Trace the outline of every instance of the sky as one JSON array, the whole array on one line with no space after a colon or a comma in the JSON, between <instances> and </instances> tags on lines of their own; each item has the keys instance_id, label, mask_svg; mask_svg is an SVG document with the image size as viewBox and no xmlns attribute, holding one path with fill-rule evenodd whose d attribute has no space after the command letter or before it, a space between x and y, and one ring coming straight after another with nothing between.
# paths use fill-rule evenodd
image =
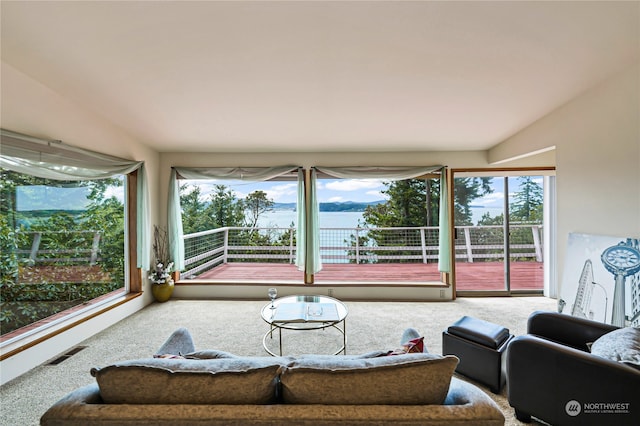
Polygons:
<instances>
[{"instance_id":1,"label":"sky","mask_svg":"<svg viewBox=\"0 0 640 426\"><path fill-rule=\"evenodd\" d=\"M319 202L370 202L382 200L388 198L380 192L385 189L383 181L378 179L319 179L317 190ZM200 184L203 199L208 199L216 184L224 184L233 190L237 198L244 198L250 193L257 190L261 190L267 193L267 197L277 203L295 203L297 199L297 185L296 181L266 182L220 181L197 181L188 180L181 182L190 185ZM35 191L40 195L34 198L41 202L37 205L30 201L24 190L19 188L17 194L18 210L59 209L61 200L65 200L68 204L63 208L76 209L83 209L86 205L86 188L60 188L30 187L30 191ZM495 178L492 185L494 192L484 197L474 200L473 206L480 208L502 208L504 200L503 178ZM107 189L107 196L115 196L122 201L124 200L124 187ZM518 190L516 178L510 178L510 194ZM534 181L542 186L542 177L536 177Z\"/></svg>"},{"instance_id":2,"label":"sky","mask_svg":"<svg viewBox=\"0 0 640 426\"><path fill-rule=\"evenodd\" d=\"M381 193L385 188L382 180L376 179L318 179L317 194L320 202L344 202L348 201L359 202L369 202L387 199L386 195ZM297 196L296 192L297 183L289 181L285 182L246 182L236 181L232 183L228 181L224 184L232 188L238 198L245 198L247 194L257 190L261 190L267 193L267 197L278 203L296 203ZM493 193L474 200L473 206L483 208L502 208L505 196L502 178L495 178L492 183ZM201 191L203 195L211 192L215 182L204 183L200 180ZM510 178L509 182L511 195L518 190L517 178ZM542 186L542 177L537 177L533 180ZM184 181L194 185L199 181Z\"/></svg>"},{"instance_id":3,"label":"sky","mask_svg":"<svg viewBox=\"0 0 640 426\"><path fill-rule=\"evenodd\" d=\"M89 204L87 197L89 190L87 187L54 187L42 185L33 185L29 186L16 187L16 202L18 211L44 210L83 210L87 208ZM124 186L118 187L108 187L105 193L105 199L114 196L119 200L124 203Z\"/></svg>"},{"instance_id":4,"label":"sky","mask_svg":"<svg viewBox=\"0 0 640 426\"><path fill-rule=\"evenodd\" d=\"M370 202L388 198L379 191L386 189L381 180L367 179L347 179L339 180L319 179L317 183L317 191L319 202L344 202L348 201L361 202ZM238 198L245 198L248 194L257 190L263 190L271 200L277 203L295 203L297 199L297 182L292 181L274 182L247 182L235 181L219 182L209 181L205 184L201 181L188 181L184 183L193 184L199 183L203 195L211 193L215 184L223 184L231 188Z\"/></svg>"}]
</instances>

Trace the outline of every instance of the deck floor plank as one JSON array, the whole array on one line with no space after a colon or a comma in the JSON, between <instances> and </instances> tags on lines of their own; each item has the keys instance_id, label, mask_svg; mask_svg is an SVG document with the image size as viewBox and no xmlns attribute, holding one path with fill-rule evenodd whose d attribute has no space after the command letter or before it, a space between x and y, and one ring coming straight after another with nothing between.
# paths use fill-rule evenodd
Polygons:
<instances>
[{"instance_id":1,"label":"deck floor plank","mask_svg":"<svg viewBox=\"0 0 640 426\"><path fill-rule=\"evenodd\" d=\"M350 283L377 283L386 282L397 285L422 283L440 280L436 264L325 264L320 272L315 275L315 283L331 282L331 284ZM252 263L238 262L221 265L198 276L199 280L226 281L240 280L245 281L255 280L264 281L286 281L303 282L303 274L295 265L274 263ZM504 262L483 262L481 263L456 263L457 290L504 290ZM512 262L510 266L511 290L541 290L543 286L543 264L539 262Z\"/></svg>"}]
</instances>

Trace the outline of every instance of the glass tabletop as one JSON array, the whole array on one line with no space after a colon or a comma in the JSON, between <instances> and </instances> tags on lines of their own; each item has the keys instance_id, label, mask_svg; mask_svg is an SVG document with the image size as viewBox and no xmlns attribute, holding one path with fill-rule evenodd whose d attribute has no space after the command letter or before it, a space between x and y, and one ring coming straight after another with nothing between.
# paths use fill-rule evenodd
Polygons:
<instances>
[{"instance_id":1,"label":"glass tabletop","mask_svg":"<svg viewBox=\"0 0 640 426\"><path fill-rule=\"evenodd\" d=\"M321 328L344 321L348 313L348 309L344 303L332 297L315 295L308 296L298 295L292 295L275 299L272 307L270 302L265 305L261 311L261 315L264 321L276 327L302 329ZM280 313L277 309L282 306ZM329 316L323 318L325 314Z\"/></svg>"}]
</instances>

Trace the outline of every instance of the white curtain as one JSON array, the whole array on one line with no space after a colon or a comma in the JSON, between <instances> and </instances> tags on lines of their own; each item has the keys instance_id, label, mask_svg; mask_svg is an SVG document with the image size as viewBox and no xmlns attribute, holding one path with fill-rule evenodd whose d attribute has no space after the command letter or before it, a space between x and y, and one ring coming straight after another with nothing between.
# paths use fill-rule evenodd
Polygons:
<instances>
[{"instance_id":1,"label":"white curtain","mask_svg":"<svg viewBox=\"0 0 640 426\"><path fill-rule=\"evenodd\" d=\"M0 167L17 172L47 179L73 181L103 179L113 177L117 175L126 175L138 169L137 184L137 268L147 268L149 260L149 242L147 229L148 195L147 190L146 173L143 162L124 159L72 146L59 141L41 139L3 129L1 129L1 136Z\"/></svg>"},{"instance_id":2,"label":"white curtain","mask_svg":"<svg viewBox=\"0 0 640 426\"><path fill-rule=\"evenodd\" d=\"M179 191L179 179L193 179L212 180L216 179L227 180L256 181L265 181L297 171L300 167L291 165L262 168L215 168L173 167L170 176L168 200L168 222L167 226L171 256L174 261L176 270L184 270L185 260L182 220ZM300 228L305 225L298 223L298 233ZM302 184L298 182L299 192Z\"/></svg>"},{"instance_id":3,"label":"white curtain","mask_svg":"<svg viewBox=\"0 0 640 426\"><path fill-rule=\"evenodd\" d=\"M448 207L449 197L447 196L445 167L441 165L434 166L414 167L369 167L365 166L345 167L331 167L317 166L313 168L319 172L331 177L345 179L345 178L352 179L379 179L402 180L415 178L436 172L440 172L440 189L439 220L439 260L438 265L440 272L450 272L451 261L450 254L449 208ZM319 229L316 221L312 233L317 240L319 233Z\"/></svg>"},{"instance_id":4,"label":"white curtain","mask_svg":"<svg viewBox=\"0 0 640 426\"><path fill-rule=\"evenodd\" d=\"M299 260L298 266L300 270L304 270L306 274L314 274L318 272L322 269L322 265L320 253L319 230L319 213L316 184L317 178L317 174L316 170L312 168L310 172L308 192L309 196L305 204L305 209L304 216L299 217L299 221L304 220L305 225L301 232L304 237L303 241L298 245L304 249L302 260Z\"/></svg>"},{"instance_id":5,"label":"white curtain","mask_svg":"<svg viewBox=\"0 0 640 426\"><path fill-rule=\"evenodd\" d=\"M300 168L298 171L297 205L297 212L298 226L296 232L296 263L295 263L299 270L305 270L306 246L306 210L305 183L304 170Z\"/></svg>"},{"instance_id":6,"label":"white curtain","mask_svg":"<svg viewBox=\"0 0 640 426\"><path fill-rule=\"evenodd\" d=\"M174 266L177 271L184 270L185 261L184 256L185 252L184 248L183 231L181 211L179 191L179 185L176 168L172 168L170 175L170 179L168 191L167 231L169 243L169 253L170 257L174 262Z\"/></svg>"}]
</instances>

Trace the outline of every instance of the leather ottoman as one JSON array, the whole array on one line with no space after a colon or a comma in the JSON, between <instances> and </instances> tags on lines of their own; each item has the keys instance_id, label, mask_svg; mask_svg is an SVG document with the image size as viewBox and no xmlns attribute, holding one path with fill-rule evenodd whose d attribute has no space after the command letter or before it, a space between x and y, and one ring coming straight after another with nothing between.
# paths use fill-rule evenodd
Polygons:
<instances>
[{"instance_id":1,"label":"leather ottoman","mask_svg":"<svg viewBox=\"0 0 640 426\"><path fill-rule=\"evenodd\" d=\"M514 337L505 327L465 315L449 327L443 334L443 355L454 355L461 359L455 371L488 386L493 393L499 393L504 385L506 380L504 353L510 340Z\"/></svg>"}]
</instances>

